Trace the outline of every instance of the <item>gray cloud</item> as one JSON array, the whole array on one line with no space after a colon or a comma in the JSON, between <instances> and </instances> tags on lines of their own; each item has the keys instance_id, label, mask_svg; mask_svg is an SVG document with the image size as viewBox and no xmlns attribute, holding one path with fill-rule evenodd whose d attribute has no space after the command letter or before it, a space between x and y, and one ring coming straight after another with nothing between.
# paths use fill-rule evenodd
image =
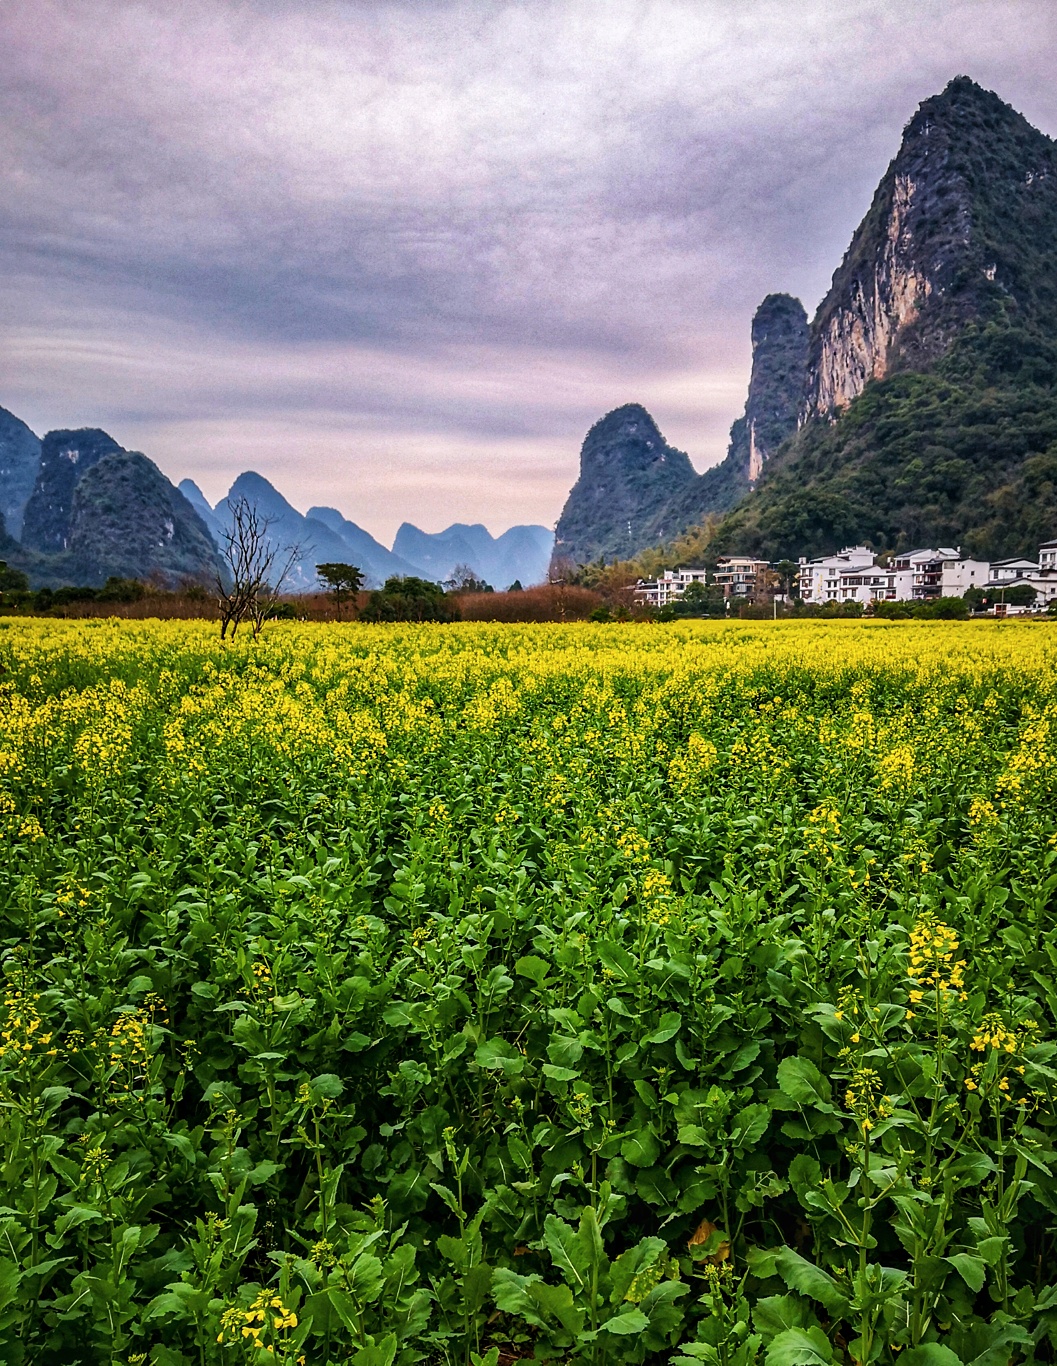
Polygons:
<instances>
[{"instance_id":1,"label":"gray cloud","mask_svg":"<svg viewBox=\"0 0 1057 1366\"><path fill-rule=\"evenodd\" d=\"M1048 132L1057 131L1051 0L803 0L684 0L529 3L266 4L43 0L34 7L0 2L0 44L6 60L0 116L0 402L40 427L97 422L147 449L174 478L190 472L215 495L247 464L386 533L405 515L434 527L457 518L554 521L572 477L584 428L607 408L632 398L649 403L667 435L703 466L722 456L727 428L743 402L751 311L769 289L791 289L814 306L916 104L962 70L997 90Z\"/></svg>"}]
</instances>

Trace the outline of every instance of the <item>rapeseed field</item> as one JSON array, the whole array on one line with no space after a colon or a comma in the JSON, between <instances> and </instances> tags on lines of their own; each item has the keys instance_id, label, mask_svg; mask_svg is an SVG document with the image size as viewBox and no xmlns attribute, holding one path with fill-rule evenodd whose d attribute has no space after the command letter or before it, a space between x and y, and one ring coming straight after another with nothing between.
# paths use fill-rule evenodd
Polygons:
<instances>
[{"instance_id":1,"label":"rapeseed field","mask_svg":"<svg viewBox=\"0 0 1057 1366\"><path fill-rule=\"evenodd\" d=\"M966 1366L1054 1360L1057 1337L1057 990L1057 631L1044 624L805 622L600 626L268 627L260 640L223 644L205 623L0 621L0 1130L0 1360L6 1363L236 1363L509 1366L518 1358L589 1364Z\"/></svg>"}]
</instances>

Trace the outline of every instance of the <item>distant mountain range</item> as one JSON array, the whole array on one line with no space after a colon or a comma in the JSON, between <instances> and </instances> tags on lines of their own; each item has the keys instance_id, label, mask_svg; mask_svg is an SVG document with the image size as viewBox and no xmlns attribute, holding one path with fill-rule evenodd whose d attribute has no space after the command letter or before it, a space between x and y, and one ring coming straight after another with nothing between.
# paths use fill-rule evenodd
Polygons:
<instances>
[{"instance_id":1,"label":"distant mountain range","mask_svg":"<svg viewBox=\"0 0 1057 1366\"><path fill-rule=\"evenodd\" d=\"M992 92L961 76L919 107L810 325L799 301L781 294L767 296L752 322L753 362L745 413L733 426L726 460L700 475L666 443L650 413L636 403L617 409L592 427L582 447L580 472L557 525L556 553L579 562L630 557L661 542L714 554L736 551L774 558L832 552L844 544L867 542L877 551L953 543L982 558L1026 553L1057 531L1057 145Z\"/></svg>"},{"instance_id":2,"label":"distant mountain range","mask_svg":"<svg viewBox=\"0 0 1057 1366\"><path fill-rule=\"evenodd\" d=\"M100 584L110 575L156 580L173 586L183 580L213 581L232 502L245 497L268 521L268 536L284 561L286 546L298 551L285 587L294 593L317 588L316 564L328 562L354 563L363 571L367 587L380 586L388 577L412 575L444 583L462 568L499 589L519 580L525 587L546 579L554 534L542 526L517 526L494 539L484 526L457 524L440 533L426 533L404 522L392 551L334 508L314 507L302 515L261 475L248 471L237 478L225 498L213 508L191 479L175 487L145 455L125 450L103 430L89 429L52 431L40 440L22 420L0 407L0 558L27 572L33 585Z\"/></svg>"}]
</instances>

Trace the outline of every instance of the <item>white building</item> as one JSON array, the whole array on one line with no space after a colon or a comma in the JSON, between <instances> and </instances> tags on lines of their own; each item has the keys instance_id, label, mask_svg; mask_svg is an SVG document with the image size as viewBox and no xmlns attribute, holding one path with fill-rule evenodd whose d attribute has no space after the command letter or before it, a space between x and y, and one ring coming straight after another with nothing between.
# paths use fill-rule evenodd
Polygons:
<instances>
[{"instance_id":1,"label":"white building","mask_svg":"<svg viewBox=\"0 0 1057 1366\"><path fill-rule=\"evenodd\" d=\"M757 596L767 588L767 575L770 565L768 561L756 559L750 557L726 556L718 560L713 580L716 585L721 587L725 598Z\"/></svg>"},{"instance_id":2,"label":"white building","mask_svg":"<svg viewBox=\"0 0 1057 1366\"><path fill-rule=\"evenodd\" d=\"M802 557L799 563L798 594L806 602L822 604L849 600L853 595L857 598L863 586L861 581L864 576L872 577L875 566L875 556L867 547L857 546L843 549L839 554L811 560ZM847 579L842 594L842 577ZM850 583L852 579L860 580L855 584Z\"/></svg>"},{"instance_id":3,"label":"white building","mask_svg":"<svg viewBox=\"0 0 1057 1366\"><path fill-rule=\"evenodd\" d=\"M1039 572L1040 568L1039 564L1024 558L1015 557L991 563L988 587L1009 586L1015 581Z\"/></svg>"},{"instance_id":4,"label":"white building","mask_svg":"<svg viewBox=\"0 0 1057 1366\"><path fill-rule=\"evenodd\" d=\"M989 563L970 559L944 559L941 564L941 574L939 586L939 597L961 597L972 588L986 588L988 584L990 567Z\"/></svg>"},{"instance_id":5,"label":"white building","mask_svg":"<svg viewBox=\"0 0 1057 1366\"><path fill-rule=\"evenodd\" d=\"M658 608L663 607L681 598L690 583L698 582L703 584L707 583L708 571L703 568L681 568L666 571L654 581L639 581L634 591L641 601Z\"/></svg>"},{"instance_id":6,"label":"white building","mask_svg":"<svg viewBox=\"0 0 1057 1366\"><path fill-rule=\"evenodd\" d=\"M1039 558L1039 571L1057 571L1057 540L1050 540L1040 545Z\"/></svg>"}]
</instances>

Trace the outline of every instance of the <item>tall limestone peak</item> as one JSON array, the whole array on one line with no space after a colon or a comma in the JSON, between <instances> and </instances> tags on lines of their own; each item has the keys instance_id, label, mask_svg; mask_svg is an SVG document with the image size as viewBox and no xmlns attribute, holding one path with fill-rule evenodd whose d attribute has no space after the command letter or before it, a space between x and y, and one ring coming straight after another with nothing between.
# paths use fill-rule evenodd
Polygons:
<instances>
[{"instance_id":1,"label":"tall limestone peak","mask_svg":"<svg viewBox=\"0 0 1057 1366\"><path fill-rule=\"evenodd\" d=\"M5 409L0 408L0 515L10 536L17 540L21 534L24 512L34 486L41 460L41 441L25 423Z\"/></svg>"},{"instance_id":2,"label":"tall limestone peak","mask_svg":"<svg viewBox=\"0 0 1057 1366\"><path fill-rule=\"evenodd\" d=\"M744 472L750 487L757 482L767 458L796 430L798 414L803 395L808 348L808 320L802 302L787 294L769 294L761 303L752 321L752 364L745 413L732 427L729 455Z\"/></svg>"},{"instance_id":3,"label":"tall limestone peak","mask_svg":"<svg viewBox=\"0 0 1057 1366\"><path fill-rule=\"evenodd\" d=\"M651 415L641 404L630 403L613 410L591 427L581 449L579 478L571 490L556 528L555 556L584 563L602 557L626 557L641 546L666 537L672 531L665 523L664 512L675 493L698 478L686 454L668 445Z\"/></svg>"},{"instance_id":4,"label":"tall limestone peak","mask_svg":"<svg viewBox=\"0 0 1057 1366\"><path fill-rule=\"evenodd\" d=\"M58 553L66 549L69 537L74 491L85 474L106 456L124 449L108 434L100 429L52 430L42 440L40 462L33 491L25 508L21 540L26 547L46 553Z\"/></svg>"},{"instance_id":5,"label":"tall limestone peak","mask_svg":"<svg viewBox=\"0 0 1057 1366\"><path fill-rule=\"evenodd\" d=\"M79 480L74 491L68 528L66 560L74 576L85 582L102 582L110 575L143 579L159 579L171 587L186 579L212 583L218 564L216 549L203 519L150 459L139 453L120 450L102 456Z\"/></svg>"},{"instance_id":6,"label":"tall limestone peak","mask_svg":"<svg viewBox=\"0 0 1057 1366\"><path fill-rule=\"evenodd\" d=\"M967 323L1007 314L1052 330L1057 319L1057 283L1052 246L1057 237L1057 145L998 97L966 77L957 77L939 94L923 102L905 129L901 147L882 180L812 323L804 417L824 416L846 407L870 381L904 368L920 369L939 358Z\"/></svg>"}]
</instances>

